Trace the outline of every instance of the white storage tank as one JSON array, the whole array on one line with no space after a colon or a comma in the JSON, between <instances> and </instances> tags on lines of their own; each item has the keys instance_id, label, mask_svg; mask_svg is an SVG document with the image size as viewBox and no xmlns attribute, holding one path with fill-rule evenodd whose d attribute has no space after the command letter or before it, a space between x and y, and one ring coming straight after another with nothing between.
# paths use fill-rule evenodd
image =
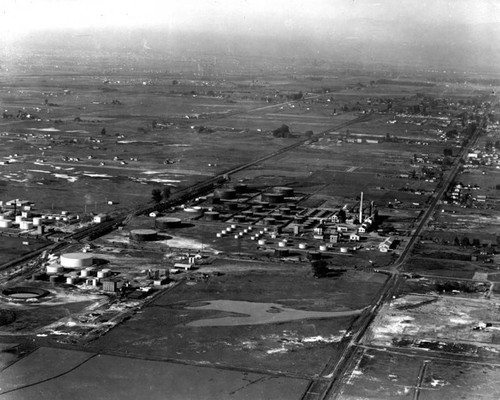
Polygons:
<instances>
[{"instance_id":1,"label":"white storage tank","mask_svg":"<svg viewBox=\"0 0 500 400\"><path fill-rule=\"evenodd\" d=\"M4 220L0 220L0 228L10 228L12 226L12 222L11 220L3 219Z\"/></svg>"},{"instance_id":2,"label":"white storage tank","mask_svg":"<svg viewBox=\"0 0 500 400\"><path fill-rule=\"evenodd\" d=\"M61 255L60 260L62 266L69 268L80 268L90 266L93 264L93 255L88 253L68 253Z\"/></svg>"},{"instance_id":3,"label":"white storage tank","mask_svg":"<svg viewBox=\"0 0 500 400\"><path fill-rule=\"evenodd\" d=\"M64 268L59 264L52 264L48 266L47 266L46 270L47 274L57 274L63 272Z\"/></svg>"},{"instance_id":4,"label":"white storage tank","mask_svg":"<svg viewBox=\"0 0 500 400\"><path fill-rule=\"evenodd\" d=\"M33 229L33 222L31 221L21 221L20 224L20 229L23 230L28 230Z\"/></svg>"},{"instance_id":5,"label":"white storage tank","mask_svg":"<svg viewBox=\"0 0 500 400\"><path fill-rule=\"evenodd\" d=\"M17 215L15 218L15 222L18 224L20 224L24 219L24 217L20 215Z\"/></svg>"},{"instance_id":6,"label":"white storage tank","mask_svg":"<svg viewBox=\"0 0 500 400\"><path fill-rule=\"evenodd\" d=\"M34 217L33 220L33 226L40 226L41 224L41 218L39 217Z\"/></svg>"}]
</instances>

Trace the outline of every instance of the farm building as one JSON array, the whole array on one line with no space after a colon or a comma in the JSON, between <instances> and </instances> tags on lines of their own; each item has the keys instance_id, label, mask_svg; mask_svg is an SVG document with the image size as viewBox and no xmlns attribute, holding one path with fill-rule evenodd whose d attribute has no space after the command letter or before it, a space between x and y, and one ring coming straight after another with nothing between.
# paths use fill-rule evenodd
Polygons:
<instances>
[{"instance_id":1,"label":"farm building","mask_svg":"<svg viewBox=\"0 0 500 400\"><path fill-rule=\"evenodd\" d=\"M379 244L379 251L384 252L386 252L393 248L394 241L391 237L387 237L383 242Z\"/></svg>"}]
</instances>

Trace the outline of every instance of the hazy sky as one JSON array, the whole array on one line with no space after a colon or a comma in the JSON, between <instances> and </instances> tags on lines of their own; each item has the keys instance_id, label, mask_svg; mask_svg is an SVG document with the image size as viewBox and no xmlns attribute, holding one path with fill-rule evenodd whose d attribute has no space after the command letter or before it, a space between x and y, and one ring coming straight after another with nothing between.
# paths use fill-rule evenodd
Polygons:
<instances>
[{"instance_id":1,"label":"hazy sky","mask_svg":"<svg viewBox=\"0 0 500 400\"><path fill-rule=\"evenodd\" d=\"M270 32L278 27L280 32L301 33L305 31L321 34L327 32L335 22L344 24L354 19L365 18L385 21L395 20L439 24L462 23L470 24L485 23L500 23L500 0L278 0L0 0L0 40L17 38L25 34L42 29L85 29L101 27L113 28L160 27L171 30L209 30L228 33L261 31Z\"/></svg>"}]
</instances>

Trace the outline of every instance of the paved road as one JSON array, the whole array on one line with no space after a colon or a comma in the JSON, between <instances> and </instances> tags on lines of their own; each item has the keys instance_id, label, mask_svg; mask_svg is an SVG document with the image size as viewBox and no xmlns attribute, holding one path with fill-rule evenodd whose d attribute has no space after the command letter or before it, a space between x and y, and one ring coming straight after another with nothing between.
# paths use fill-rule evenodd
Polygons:
<instances>
[{"instance_id":1,"label":"paved road","mask_svg":"<svg viewBox=\"0 0 500 400\"><path fill-rule=\"evenodd\" d=\"M425 227L441 199L450 185L455 179L460 169L461 161L480 136L482 129L478 127L469 141L468 145L462 148L453 165L442 181L425 211L421 214L420 219L405 248L391 268L384 271L391 274L374 305L361 314L355 323L354 332L349 338L345 338L341 343L341 357L335 362L335 357L329 361L320 375L331 377L330 381L325 383L324 379L317 379L312 381L303 395L302 400L336 399L340 393L345 376L355 365L358 353L356 350L358 345L383 304L390 301L405 278L400 273Z\"/></svg>"}]
</instances>

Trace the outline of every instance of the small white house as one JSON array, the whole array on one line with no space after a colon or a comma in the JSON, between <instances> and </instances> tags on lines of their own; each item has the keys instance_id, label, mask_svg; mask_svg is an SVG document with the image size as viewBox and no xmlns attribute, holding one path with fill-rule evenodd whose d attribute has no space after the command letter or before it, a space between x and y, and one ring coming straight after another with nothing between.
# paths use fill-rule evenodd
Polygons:
<instances>
[{"instance_id":1,"label":"small white house","mask_svg":"<svg viewBox=\"0 0 500 400\"><path fill-rule=\"evenodd\" d=\"M106 221L107 219L108 221L108 215L102 213L95 216L94 215L93 222L96 223L101 223Z\"/></svg>"},{"instance_id":2,"label":"small white house","mask_svg":"<svg viewBox=\"0 0 500 400\"><path fill-rule=\"evenodd\" d=\"M352 241L358 241L360 240L360 236L359 235L355 233L351 233L349 237L349 240Z\"/></svg>"},{"instance_id":3,"label":"small white house","mask_svg":"<svg viewBox=\"0 0 500 400\"><path fill-rule=\"evenodd\" d=\"M393 239L391 237L387 237L383 242L379 244L379 251L382 252L388 252L392 247L393 243Z\"/></svg>"}]
</instances>

